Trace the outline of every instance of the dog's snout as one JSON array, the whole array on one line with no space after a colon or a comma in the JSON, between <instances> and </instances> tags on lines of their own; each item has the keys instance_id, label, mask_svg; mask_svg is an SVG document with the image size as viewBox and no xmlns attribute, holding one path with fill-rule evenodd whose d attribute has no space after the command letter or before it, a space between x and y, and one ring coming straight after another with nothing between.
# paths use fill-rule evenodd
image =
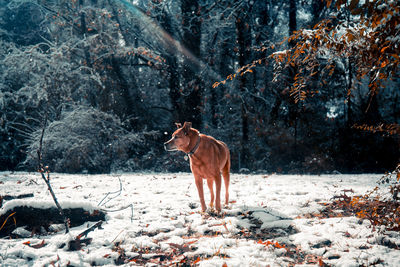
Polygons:
<instances>
[{"instance_id":1,"label":"dog's snout","mask_svg":"<svg viewBox=\"0 0 400 267\"><path fill-rule=\"evenodd\" d=\"M170 140L164 143L164 149L167 151L173 151L177 150L176 144L172 141L174 140Z\"/></svg>"},{"instance_id":2,"label":"dog's snout","mask_svg":"<svg viewBox=\"0 0 400 267\"><path fill-rule=\"evenodd\" d=\"M167 151L171 150L170 149L170 141L168 141L164 143L164 149Z\"/></svg>"}]
</instances>

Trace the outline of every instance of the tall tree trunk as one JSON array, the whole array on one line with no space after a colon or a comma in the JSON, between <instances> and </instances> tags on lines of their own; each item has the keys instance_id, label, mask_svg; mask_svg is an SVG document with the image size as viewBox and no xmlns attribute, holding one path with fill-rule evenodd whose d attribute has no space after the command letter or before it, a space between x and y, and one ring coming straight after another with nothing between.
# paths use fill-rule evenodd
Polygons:
<instances>
[{"instance_id":1,"label":"tall tree trunk","mask_svg":"<svg viewBox=\"0 0 400 267\"><path fill-rule=\"evenodd\" d=\"M193 59L184 56L183 72L182 75L183 79L182 83L184 88L183 92L190 92L185 98L184 102L185 104L183 111L181 114L181 121L191 121L196 128L201 128L202 124L202 116L201 112L202 108L202 91L201 80L199 75L200 69L199 70L200 65L193 61ZM181 0L182 21L183 33L183 38L182 43L186 49L188 49L196 59L200 58L201 28L200 7L197 0Z\"/></svg>"},{"instance_id":2,"label":"tall tree trunk","mask_svg":"<svg viewBox=\"0 0 400 267\"><path fill-rule=\"evenodd\" d=\"M347 79L347 91L348 95L347 102L347 109L346 126L349 130L353 124L352 104L351 93L353 85L353 69L352 64L350 58L347 59L348 63L348 67L347 65L348 70Z\"/></svg>"},{"instance_id":3,"label":"tall tree trunk","mask_svg":"<svg viewBox=\"0 0 400 267\"><path fill-rule=\"evenodd\" d=\"M127 116L129 117L135 113L141 114L139 110L140 106L140 99L136 98L134 103L130 91L129 85L122 71L120 62L118 58L115 58L113 54L111 57L111 64L113 72L111 75L115 77L115 81L118 85L117 91L119 95L118 99L123 100L120 102L113 108L120 117ZM138 88L134 88L135 92ZM133 112L135 108L136 112Z\"/></svg>"},{"instance_id":4,"label":"tall tree trunk","mask_svg":"<svg viewBox=\"0 0 400 267\"><path fill-rule=\"evenodd\" d=\"M289 114L289 123L294 129L294 153L296 158L297 152L298 129L298 103L296 103L292 97L288 96ZM297 9L296 0L289 0L289 36L293 34L297 29ZM292 85L295 81L295 77L297 73L296 67L291 67L289 70L289 77L290 81L289 84ZM294 47L295 43L291 42L290 41L289 45L292 49Z\"/></svg>"},{"instance_id":5,"label":"tall tree trunk","mask_svg":"<svg viewBox=\"0 0 400 267\"><path fill-rule=\"evenodd\" d=\"M312 17L311 22L311 26L313 26L321 20L322 11L324 10L325 6L325 2L320 0L312 0L311 7L311 13Z\"/></svg>"},{"instance_id":6,"label":"tall tree trunk","mask_svg":"<svg viewBox=\"0 0 400 267\"><path fill-rule=\"evenodd\" d=\"M376 94L369 94L368 98L364 112L364 116L366 124L375 125L381 122L382 122L382 117L379 111L379 107L378 98Z\"/></svg>"},{"instance_id":7,"label":"tall tree trunk","mask_svg":"<svg viewBox=\"0 0 400 267\"><path fill-rule=\"evenodd\" d=\"M270 21L271 19L269 11L270 7L270 3L263 3L259 9L259 19L260 17L259 25L254 31L256 36L255 41L257 46L262 46L269 47L269 43L271 43L272 29L273 29ZM263 89L262 94L266 99L271 99L275 95L274 90L272 86L268 86L272 78L272 71L271 64L265 64L260 73L260 77L256 79L263 81L262 85ZM271 122L270 117L267 111L270 107L266 102L262 101L263 109L259 112L263 122ZM267 49L260 53L259 57L267 59L270 53L269 49ZM275 103L280 105L279 101ZM279 98L278 96L276 100ZM277 109L276 112L277 115Z\"/></svg>"},{"instance_id":8,"label":"tall tree trunk","mask_svg":"<svg viewBox=\"0 0 400 267\"><path fill-rule=\"evenodd\" d=\"M354 123L353 119L352 102L352 93L354 84L353 81L353 68L352 59L349 55L346 60L347 73L345 78L346 82L347 103L345 113L346 111L344 133L340 136L342 139L341 146L343 150L343 155L340 155L345 159L346 169L351 169L353 164L350 164L354 158L355 154L353 149L355 145L354 144L354 140L357 136L352 128L353 123ZM350 23L350 11L347 14L347 27Z\"/></svg>"},{"instance_id":9,"label":"tall tree trunk","mask_svg":"<svg viewBox=\"0 0 400 267\"><path fill-rule=\"evenodd\" d=\"M83 38L87 33L86 16L86 15L84 11L82 11L80 12L80 16L81 34ZM84 48L85 59L86 61L87 66L92 67L92 63L90 59L90 54L87 48ZM79 6L80 10L82 10L84 6L84 0L79 0Z\"/></svg>"},{"instance_id":10,"label":"tall tree trunk","mask_svg":"<svg viewBox=\"0 0 400 267\"><path fill-rule=\"evenodd\" d=\"M352 58L348 56L347 61L348 65L347 86L348 99L347 106L347 118L346 125L349 130L351 128L353 124L353 120L352 115L353 117L352 111L351 94L353 87L353 71ZM349 12L347 12L347 26L350 27L351 19L351 13Z\"/></svg>"},{"instance_id":11,"label":"tall tree trunk","mask_svg":"<svg viewBox=\"0 0 400 267\"><path fill-rule=\"evenodd\" d=\"M123 101L124 105L122 107L118 108L119 105L115 106L120 110L120 114L116 113L120 116L125 116L130 117L135 114L142 114L142 111L140 103L140 97L138 93L138 88L136 82L129 83L124 75L119 59L111 55L111 65L118 82L120 94L121 104ZM128 38L121 22L119 18L118 12L110 0L108 0L108 3L112 9L113 17L117 24L121 34L125 42L126 46L130 46L131 44ZM134 98L131 94L132 90L134 93ZM131 127L135 127L132 124ZM136 43L136 48L138 45Z\"/></svg>"},{"instance_id":12,"label":"tall tree trunk","mask_svg":"<svg viewBox=\"0 0 400 267\"><path fill-rule=\"evenodd\" d=\"M183 122L182 113L182 107L181 100L182 96L180 92L180 81L178 60L177 57L172 49L168 49L163 56L165 58L167 67L169 95L172 106L172 122ZM175 38L174 34L175 30L172 25L170 15L164 10L158 9L157 12L158 14L157 19L160 23L160 24L167 33Z\"/></svg>"},{"instance_id":13,"label":"tall tree trunk","mask_svg":"<svg viewBox=\"0 0 400 267\"><path fill-rule=\"evenodd\" d=\"M245 95L247 88L248 83L246 75L241 75L239 78L239 88L241 96L241 132L242 134L241 139L240 168L244 168L247 167L249 155L248 143L249 141L249 126L248 111L245 100ZM242 12L236 19L236 27L237 37L238 51L239 55L238 58L239 68L247 64L246 60L249 60L250 56L250 52L249 49L251 45L251 32L249 24L247 22L247 16L246 12Z\"/></svg>"},{"instance_id":14,"label":"tall tree trunk","mask_svg":"<svg viewBox=\"0 0 400 267\"><path fill-rule=\"evenodd\" d=\"M297 9L296 0L290 0L289 3L289 35L292 35L297 29Z\"/></svg>"},{"instance_id":15,"label":"tall tree trunk","mask_svg":"<svg viewBox=\"0 0 400 267\"><path fill-rule=\"evenodd\" d=\"M169 55L165 57L166 60L168 76L169 86L169 95L171 102L173 110L173 118L174 122L182 122L185 120L182 118L181 111L181 106L180 102L181 96L179 87L180 87L179 83L180 79L178 68L177 57L173 55Z\"/></svg>"},{"instance_id":16,"label":"tall tree trunk","mask_svg":"<svg viewBox=\"0 0 400 267\"><path fill-rule=\"evenodd\" d=\"M211 123L214 128L218 125L217 114L218 116L218 98L219 100L217 88L210 87L210 91L211 89L210 99L211 119ZM212 40L208 48L209 57L208 64L212 70L214 68L216 59L216 42L218 34L218 32L217 31L214 35Z\"/></svg>"},{"instance_id":17,"label":"tall tree trunk","mask_svg":"<svg viewBox=\"0 0 400 267\"><path fill-rule=\"evenodd\" d=\"M232 63L231 46L234 42L235 41L227 37L222 40L221 41L221 46L220 46L218 51L220 51L217 68L218 68L218 73L224 78L226 77L233 72L232 67ZM216 100L214 101L218 102L218 100L223 98L223 97L227 92L227 88L224 84L220 84L218 87L213 90L214 95L215 93ZM220 109L221 115L225 116L227 114L222 112L227 111L228 110L223 107ZM215 124L217 125L220 120L217 118L215 118ZM230 36L228 35L223 32L221 36Z\"/></svg>"}]
</instances>

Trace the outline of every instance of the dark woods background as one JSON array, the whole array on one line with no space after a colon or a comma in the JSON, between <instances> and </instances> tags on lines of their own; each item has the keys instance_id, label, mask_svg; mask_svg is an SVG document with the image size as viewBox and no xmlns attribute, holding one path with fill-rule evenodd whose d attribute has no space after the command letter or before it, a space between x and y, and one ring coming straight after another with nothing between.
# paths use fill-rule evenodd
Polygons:
<instances>
[{"instance_id":1,"label":"dark woods background","mask_svg":"<svg viewBox=\"0 0 400 267\"><path fill-rule=\"evenodd\" d=\"M162 146L174 129L174 122L192 121L195 128L226 142L231 149L233 170L296 173L357 172L383 172L394 168L400 157L398 135L365 131L352 127L360 124L400 123L400 79L396 71L375 97L370 98L368 81L356 79L356 67L350 58L337 58L334 68L322 86L315 77L306 86L316 94L297 102L289 90L295 81L296 67L284 71L270 56L274 52L291 48L294 44L281 41L300 28L312 28L315 23L325 18L334 16L333 24L345 21L350 25L358 18L345 9L338 9L320 0L248 1L139 0L135 1L117 0L0 0L0 170L36 170L36 153L43 126L45 130L43 145L43 160L52 171L100 173L114 171L189 171L188 163L183 160L182 153L166 153ZM258 59L264 59L246 73L215 87L213 83L224 80L238 69Z\"/></svg>"}]
</instances>

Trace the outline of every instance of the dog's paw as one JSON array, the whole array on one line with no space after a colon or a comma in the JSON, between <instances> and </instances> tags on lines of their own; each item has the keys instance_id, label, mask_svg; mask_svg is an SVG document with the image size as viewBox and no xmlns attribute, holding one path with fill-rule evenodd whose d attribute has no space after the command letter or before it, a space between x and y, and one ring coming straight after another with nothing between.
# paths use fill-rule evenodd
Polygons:
<instances>
[{"instance_id":1,"label":"dog's paw","mask_svg":"<svg viewBox=\"0 0 400 267\"><path fill-rule=\"evenodd\" d=\"M206 219L210 217L210 214L206 211L199 211L200 215L201 215L202 219Z\"/></svg>"},{"instance_id":2,"label":"dog's paw","mask_svg":"<svg viewBox=\"0 0 400 267\"><path fill-rule=\"evenodd\" d=\"M224 218L226 216L226 212L221 211L217 212L219 211L216 211L213 216L213 217L220 218Z\"/></svg>"},{"instance_id":3,"label":"dog's paw","mask_svg":"<svg viewBox=\"0 0 400 267\"><path fill-rule=\"evenodd\" d=\"M224 213L225 214L224 212L213 209L212 210L210 209L206 211L208 212L206 213L210 216L208 217L223 217Z\"/></svg>"}]
</instances>

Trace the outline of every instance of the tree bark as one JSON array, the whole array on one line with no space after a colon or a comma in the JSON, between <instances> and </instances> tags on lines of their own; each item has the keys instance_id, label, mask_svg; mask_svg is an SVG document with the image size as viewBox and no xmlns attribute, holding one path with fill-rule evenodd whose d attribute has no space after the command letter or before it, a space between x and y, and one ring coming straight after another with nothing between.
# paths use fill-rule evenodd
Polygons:
<instances>
[{"instance_id":1,"label":"tree bark","mask_svg":"<svg viewBox=\"0 0 400 267\"><path fill-rule=\"evenodd\" d=\"M297 28L297 9L296 0L290 0L289 3L289 35L292 35Z\"/></svg>"},{"instance_id":2,"label":"tree bark","mask_svg":"<svg viewBox=\"0 0 400 267\"><path fill-rule=\"evenodd\" d=\"M239 88L241 96L241 134L241 147L240 160L241 166L239 167L245 168L248 163L249 152L248 148L249 136L249 127L248 112L245 100L245 95L247 88L248 83L247 79L246 74L239 77ZM238 54L239 52L238 59L239 67L246 65L247 61L250 57L250 53L249 48L251 45L251 33L250 26L247 22L248 16L247 18L246 12L242 12L236 19L236 30L237 34Z\"/></svg>"},{"instance_id":3,"label":"tree bark","mask_svg":"<svg viewBox=\"0 0 400 267\"><path fill-rule=\"evenodd\" d=\"M182 73L183 82L182 80L183 92L190 92L184 99L184 106L181 121L191 121L196 128L201 128L202 122L202 116L201 112L202 108L202 89L201 80L199 74L201 66L185 55ZM183 34L183 38L182 43L185 48L189 50L196 59L200 58L201 28L200 7L197 0L182 0L181 3Z\"/></svg>"},{"instance_id":4,"label":"tree bark","mask_svg":"<svg viewBox=\"0 0 400 267\"><path fill-rule=\"evenodd\" d=\"M181 110L182 110L181 104L181 100L182 96L180 92L180 80L178 60L175 53L172 49L168 49L163 56L165 58L167 67L167 74L169 93L169 97L171 102L172 108L172 123L181 122L182 120ZM156 6L157 10L157 19L164 30L170 35L175 38L174 32L176 32L172 25L171 19L169 15L166 11L161 9Z\"/></svg>"},{"instance_id":5,"label":"tree bark","mask_svg":"<svg viewBox=\"0 0 400 267\"><path fill-rule=\"evenodd\" d=\"M294 128L294 155L296 156L297 152L297 148L298 122L297 123L298 117L298 103L296 103L292 97L288 96L289 116L289 125ZM297 9L296 0L289 0L289 36L293 34L297 29ZM297 73L296 66L290 67L289 72L289 78L290 80L289 85L291 86L295 81L295 77ZM293 41L288 44L292 49L295 44Z\"/></svg>"},{"instance_id":6,"label":"tree bark","mask_svg":"<svg viewBox=\"0 0 400 267\"><path fill-rule=\"evenodd\" d=\"M217 114L218 116L218 98L219 100L217 88L210 87L210 91L211 89L210 99L211 123L214 128L218 125ZM210 59L209 57L208 63L211 69L213 69L215 65L215 57L216 49L215 49L217 37L218 37L218 33L217 31L214 35L212 40L208 48L208 52Z\"/></svg>"}]
</instances>

